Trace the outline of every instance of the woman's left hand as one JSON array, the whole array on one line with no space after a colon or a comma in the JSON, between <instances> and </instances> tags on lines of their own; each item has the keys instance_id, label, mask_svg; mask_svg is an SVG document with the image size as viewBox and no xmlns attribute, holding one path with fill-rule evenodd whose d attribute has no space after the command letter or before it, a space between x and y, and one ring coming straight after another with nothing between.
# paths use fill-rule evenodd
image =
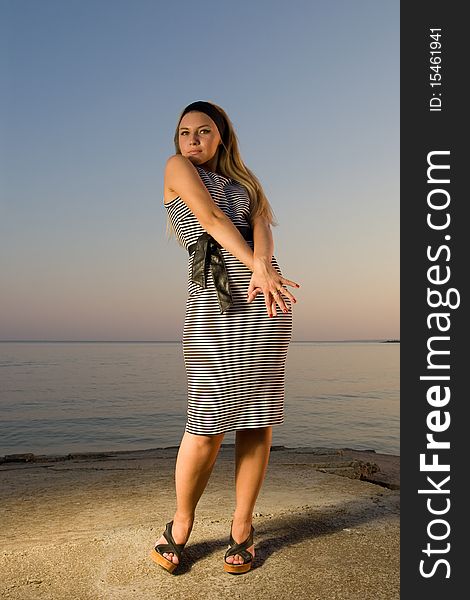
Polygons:
<instances>
[{"instance_id":1,"label":"woman's left hand","mask_svg":"<svg viewBox=\"0 0 470 600\"><path fill-rule=\"evenodd\" d=\"M285 296L295 303L296 299L283 285L290 285L294 287L301 287L295 282L291 281L280 275L270 262L264 259L254 259L254 267L247 293L247 302L249 303L253 301L259 293L263 293L265 298L265 302L269 316L277 316L276 305L277 303L283 312L287 313L289 309L284 301L283 296Z\"/></svg>"}]
</instances>

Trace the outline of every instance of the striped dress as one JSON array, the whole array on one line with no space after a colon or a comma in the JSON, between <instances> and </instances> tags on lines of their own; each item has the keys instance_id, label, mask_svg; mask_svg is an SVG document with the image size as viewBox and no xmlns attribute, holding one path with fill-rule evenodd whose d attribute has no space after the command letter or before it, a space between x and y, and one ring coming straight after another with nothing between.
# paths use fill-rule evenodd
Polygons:
<instances>
[{"instance_id":1,"label":"striped dress","mask_svg":"<svg viewBox=\"0 0 470 600\"><path fill-rule=\"evenodd\" d=\"M242 262L220 246L228 276L232 305L222 313L211 269L205 266L206 288L191 279L194 252L189 255L186 312L183 333L183 353L186 372L188 397L186 432L199 435L213 435L240 429L278 425L284 422L284 398L285 364L292 333L292 307L289 298L282 296L289 311L284 314L277 304L277 316L269 317L262 292L250 303L246 302L247 292L252 273ZM214 201L237 227L250 227L248 218L250 202L246 189L237 181L196 166L200 177ZM191 247L205 231L183 200L178 196L165 205L178 239L186 249ZM276 271L283 275L274 255L271 262ZM248 245L253 248L253 240L248 240Z\"/></svg>"}]
</instances>

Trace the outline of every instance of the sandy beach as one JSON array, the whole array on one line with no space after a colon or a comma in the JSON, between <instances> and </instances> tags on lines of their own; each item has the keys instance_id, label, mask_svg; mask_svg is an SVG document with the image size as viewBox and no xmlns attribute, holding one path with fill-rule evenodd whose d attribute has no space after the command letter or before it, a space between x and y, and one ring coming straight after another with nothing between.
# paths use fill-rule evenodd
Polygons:
<instances>
[{"instance_id":1,"label":"sandy beach","mask_svg":"<svg viewBox=\"0 0 470 600\"><path fill-rule=\"evenodd\" d=\"M232 576L223 571L223 556L227 546L234 501L234 445L223 445L208 485L198 505L194 526L182 563L172 575L148 559L149 550L175 512L174 469L178 448L60 457L16 457L0 460L1 498L1 598L67 600L233 599L386 600L399 599L399 457L362 450L272 447L267 475L257 502L253 520L256 557L250 573Z\"/></svg>"}]
</instances>

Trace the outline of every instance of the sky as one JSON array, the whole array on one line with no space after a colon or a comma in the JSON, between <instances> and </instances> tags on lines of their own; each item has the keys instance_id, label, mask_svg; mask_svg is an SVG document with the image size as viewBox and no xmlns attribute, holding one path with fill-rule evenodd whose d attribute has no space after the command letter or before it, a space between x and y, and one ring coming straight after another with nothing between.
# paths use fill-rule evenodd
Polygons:
<instances>
[{"instance_id":1,"label":"sky","mask_svg":"<svg viewBox=\"0 0 470 600\"><path fill-rule=\"evenodd\" d=\"M163 172L166 159L175 152L173 137L181 109L194 100L212 101L224 108L235 126L243 161L260 179L279 225L273 228L274 252L284 276L302 285L300 289L289 288L295 296L292 341L399 339L399 0L292 0L168 2L151 0L0 0L0 248L0 340L182 340L186 297L188 253L166 234L166 213L163 204Z\"/></svg>"}]
</instances>

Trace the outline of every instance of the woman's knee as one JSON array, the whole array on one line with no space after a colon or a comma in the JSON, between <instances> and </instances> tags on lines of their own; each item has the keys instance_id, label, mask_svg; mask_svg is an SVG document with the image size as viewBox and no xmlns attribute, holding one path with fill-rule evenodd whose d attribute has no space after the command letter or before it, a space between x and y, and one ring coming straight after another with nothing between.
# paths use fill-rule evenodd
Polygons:
<instances>
[{"instance_id":1,"label":"woman's knee","mask_svg":"<svg viewBox=\"0 0 470 600\"><path fill-rule=\"evenodd\" d=\"M193 444L200 448L214 448L220 446L220 445L224 438L225 434L206 435L192 434L186 432L186 436L188 436Z\"/></svg>"},{"instance_id":2,"label":"woman's knee","mask_svg":"<svg viewBox=\"0 0 470 600\"><path fill-rule=\"evenodd\" d=\"M272 425L267 427L251 428L240 429L236 431L236 434L240 436L250 436L248 435L259 437L265 436L269 437L272 433Z\"/></svg>"}]
</instances>

